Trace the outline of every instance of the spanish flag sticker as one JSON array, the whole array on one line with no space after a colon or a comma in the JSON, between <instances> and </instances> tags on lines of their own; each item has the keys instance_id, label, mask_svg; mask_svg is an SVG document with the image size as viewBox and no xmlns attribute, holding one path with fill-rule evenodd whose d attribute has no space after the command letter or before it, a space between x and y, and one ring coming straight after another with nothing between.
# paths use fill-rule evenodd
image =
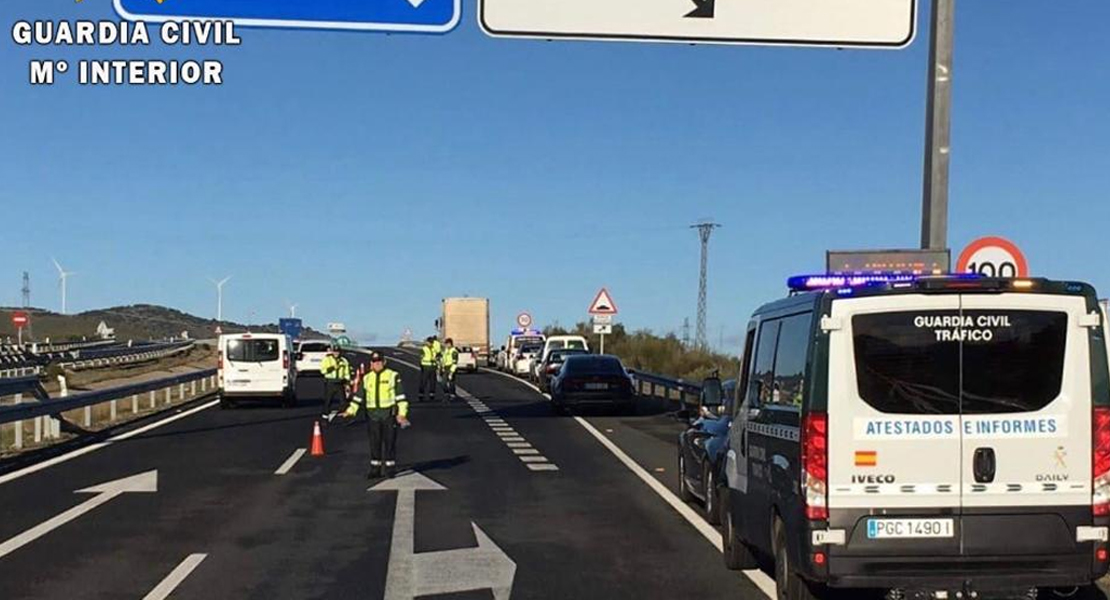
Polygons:
<instances>
[{"instance_id":1,"label":"spanish flag sticker","mask_svg":"<svg viewBox=\"0 0 1110 600\"><path fill-rule=\"evenodd\" d=\"M860 467L872 467L877 466L877 451L855 451L855 466Z\"/></svg>"}]
</instances>

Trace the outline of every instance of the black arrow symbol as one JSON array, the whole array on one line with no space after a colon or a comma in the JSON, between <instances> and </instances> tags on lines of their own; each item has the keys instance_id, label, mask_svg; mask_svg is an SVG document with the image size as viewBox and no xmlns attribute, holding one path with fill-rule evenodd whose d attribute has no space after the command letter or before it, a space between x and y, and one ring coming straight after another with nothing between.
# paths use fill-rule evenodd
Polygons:
<instances>
[{"instance_id":1,"label":"black arrow symbol","mask_svg":"<svg viewBox=\"0 0 1110 600\"><path fill-rule=\"evenodd\" d=\"M687 18L714 18L715 0L692 0L696 6L696 8L684 16Z\"/></svg>"}]
</instances>

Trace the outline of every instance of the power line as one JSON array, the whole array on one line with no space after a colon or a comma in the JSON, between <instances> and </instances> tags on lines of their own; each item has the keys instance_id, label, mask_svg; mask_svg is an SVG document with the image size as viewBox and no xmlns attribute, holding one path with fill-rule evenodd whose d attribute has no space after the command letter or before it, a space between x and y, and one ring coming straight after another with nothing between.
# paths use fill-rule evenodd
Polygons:
<instances>
[{"instance_id":1,"label":"power line","mask_svg":"<svg viewBox=\"0 0 1110 600\"><path fill-rule=\"evenodd\" d=\"M700 275L699 282L695 340L696 348L708 348L706 325L707 268L709 239L714 229L721 227L721 225L707 220L690 226L690 228L697 229L701 245Z\"/></svg>"}]
</instances>

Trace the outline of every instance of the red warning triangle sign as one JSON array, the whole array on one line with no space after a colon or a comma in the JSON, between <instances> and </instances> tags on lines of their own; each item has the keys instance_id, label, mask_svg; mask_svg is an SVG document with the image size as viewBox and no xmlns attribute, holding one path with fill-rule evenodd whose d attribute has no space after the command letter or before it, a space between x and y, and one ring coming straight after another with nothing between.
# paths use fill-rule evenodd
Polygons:
<instances>
[{"instance_id":1,"label":"red warning triangle sign","mask_svg":"<svg viewBox=\"0 0 1110 600\"><path fill-rule=\"evenodd\" d=\"M588 311L589 314L596 315L614 315L618 313L618 309L606 288L602 288L593 301Z\"/></svg>"}]
</instances>

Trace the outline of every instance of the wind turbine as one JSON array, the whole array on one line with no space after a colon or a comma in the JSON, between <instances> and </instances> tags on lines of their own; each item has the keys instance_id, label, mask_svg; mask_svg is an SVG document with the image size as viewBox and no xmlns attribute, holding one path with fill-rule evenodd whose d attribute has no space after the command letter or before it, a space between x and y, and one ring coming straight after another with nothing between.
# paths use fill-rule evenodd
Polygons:
<instances>
[{"instance_id":1,"label":"wind turbine","mask_svg":"<svg viewBox=\"0 0 1110 600\"><path fill-rule=\"evenodd\" d=\"M217 328L220 328L223 320L222 317L222 303L223 287L233 276L227 276L221 280L209 279L216 287L218 300L217 307Z\"/></svg>"},{"instance_id":2,"label":"wind turbine","mask_svg":"<svg viewBox=\"0 0 1110 600\"><path fill-rule=\"evenodd\" d=\"M67 314L67 278L76 273L65 271L55 258L51 258L58 271L61 290L61 314Z\"/></svg>"},{"instance_id":3,"label":"wind turbine","mask_svg":"<svg viewBox=\"0 0 1110 600\"><path fill-rule=\"evenodd\" d=\"M294 303L290 304L287 300L286 302L288 307L290 311L290 317L292 318L296 318L296 310L299 305L300 304Z\"/></svg>"}]
</instances>

